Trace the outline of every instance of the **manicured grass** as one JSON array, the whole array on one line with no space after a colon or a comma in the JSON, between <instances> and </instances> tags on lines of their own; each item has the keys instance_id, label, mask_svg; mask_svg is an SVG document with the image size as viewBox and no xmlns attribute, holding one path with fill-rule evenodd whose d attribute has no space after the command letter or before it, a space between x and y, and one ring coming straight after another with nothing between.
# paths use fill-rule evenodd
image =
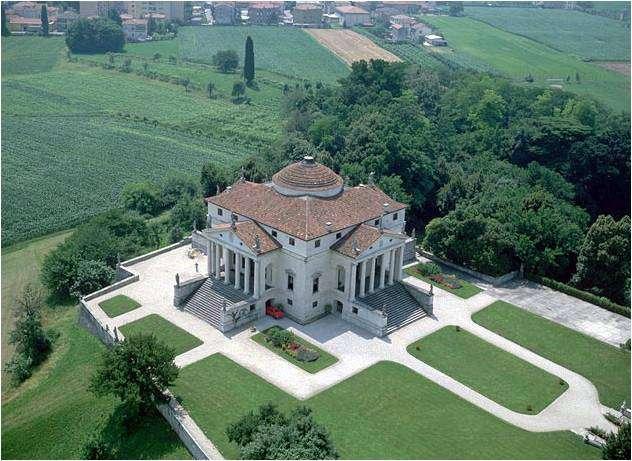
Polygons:
<instances>
[{"instance_id":1,"label":"manicured grass","mask_svg":"<svg viewBox=\"0 0 632 461\"><path fill-rule=\"evenodd\" d=\"M630 353L526 311L503 301L498 301L473 315L473 321L527 348L544 357L584 376L596 386L602 403L613 408L618 408L622 401L630 402Z\"/></svg>"},{"instance_id":2,"label":"manicured grass","mask_svg":"<svg viewBox=\"0 0 632 461\"><path fill-rule=\"evenodd\" d=\"M524 36L557 50L583 57L598 60L619 60L630 61L630 30L623 21L616 20L601 16L588 14L580 11L567 9L506 7L501 8L473 7L467 6L465 10L465 15L512 33Z\"/></svg>"},{"instance_id":3,"label":"manicured grass","mask_svg":"<svg viewBox=\"0 0 632 461\"><path fill-rule=\"evenodd\" d=\"M237 446L228 442L225 432L226 427L257 406L269 402L277 404L284 412L301 403L313 409L316 420L328 428L342 459L599 459L600 451L583 443L579 437L569 432L531 433L512 426L485 412L403 366L390 362L381 362L304 402L300 402L223 356L216 354L182 369L174 392L183 399L183 404L198 424L227 458L238 458Z\"/></svg>"},{"instance_id":4,"label":"manicured grass","mask_svg":"<svg viewBox=\"0 0 632 461\"><path fill-rule=\"evenodd\" d=\"M77 459L81 457L83 446L95 430L101 428L105 438L111 441L120 459L151 459L155 458L190 459L190 455L177 436L160 416L150 417L140 429L127 434L122 430L120 402L114 398L98 398L88 391L88 385L105 349L99 341L78 324L75 305L52 305L43 311L44 326L53 330L58 334L52 353L46 362L35 371L32 377L18 387L12 387L5 374L2 380L2 438L1 459ZM3 361L7 352L5 334L11 329L12 319L7 301L29 281L38 283L38 275L42 260L49 251L70 235L70 230L2 249L2 303Z\"/></svg>"},{"instance_id":5,"label":"manicured grass","mask_svg":"<svg viewBox=\"0 0 632 461\"><path fill-rule=\"evenodd\" d=\"M255 26L251 27L235 26L224 26L222 27L186 27L179 29L178 36L180 57L210 63L214 54L220 50L233 49L238 53L240 65L243 65L244 44L247 36L251 36L254 44L255 65L257 69L263 69L296 78L329 82L333 82L349 73L348 67L332 53L309 35L300 29L272 26Z\"/></svg>"},{"instance_id":6,"label":"manicured grass","mask_svg":"<svg viewBox=\"0 0 632 461\"><path fill-rule=\"evenodd\" d=\"M134 300L124 295L117 295L98 304L109 317L115 317L135 309L141 306L141 304Z\"/></svg>"},{"instance_id":7,"label":"manicured grass","mask_svg":"<svg viewBox=\"0 0 632 461\"><path fill-rule=\"evenodd\" d=\"M464 330L449 325L408 346L407 350L413 356L511 410L521 413L537 414L547 406L567 389L568 385L557 377L495 346Z\"/></svg>"},{"instance_id":8,"label":"manicured grass","mask_svg":"<svg viewBox=\"0 0 632 461\"><path fill-rule=\"evenodd\" d=\"M556 51L548 46L518 35L513 34L468 17L423 16L422 20L432 24L447 39L449 46L433 48L434 52L443 54L444 58L453 60L467 67L482 70L481 65L489 67L525 85L525 77L530 73L535 80L531 85L547 86L551 84L560 84L568 91L593 97L616 110L630 112L630 77L626 76L583 61L567 52ZM580 75L581 84L575 82L576 72ZM571 83L566 82L567 75L571 78Z\"/></svg>"},{"instance_id":9,"label":"manicured grass","mask_svg":"<svg viewBox=\"0 0 632 461\"><path fill-rule=\"evenodd\" d=\"M298 360L293 356L284 350L280 348L275 347L270 343L266 341L266 334L275 329L282 329L277 326L273 326L251 337L251 339L292 363L310 373L315 373L337 362L337 358L331 355L307 341L296 335L294 335L294 341L297 343L309 348L317 351L320 355L318 359L312 362L303 362Z\"/></svg>"},{"instance_id":10,"label":"manicured grass","mask_svg":"<svg viewBox=\"0 0 632 461\"><path fill-rule=\"evenodd\" d=\"M121 332L126 336L141 333L151 333L156 336L158 340L163 342L176 350L176 356L203 344L201 340L156 314L152 314L120 327Z\"/></svg>"},{"instance_id":11,"label":"manicured grass","mask_svg":"<svg viewBox=\"0 0 632 461\"><path fill-rule=\"evenodd\" d=\"M467 299L483 291L482 289L471 283L457 278L456 280L462 287L454 289L439 283L421 274L418 267L421 263L416 266L412 266L404 270L409 275L413 276L455 295L456 295L464 299Z\"/></svg>"}]
</instances>

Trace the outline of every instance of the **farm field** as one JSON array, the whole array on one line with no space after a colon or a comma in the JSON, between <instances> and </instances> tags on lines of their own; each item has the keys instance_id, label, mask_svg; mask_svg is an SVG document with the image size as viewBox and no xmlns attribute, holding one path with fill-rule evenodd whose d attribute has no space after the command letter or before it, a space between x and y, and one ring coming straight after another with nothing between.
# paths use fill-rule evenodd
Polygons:
<instances>
[{"instance_id":1,"label":"farm field","mask_svg":"<svg viewBox=\"0 0 632 461\"><path fill-rule=\"evenodd\" d=\"M243 63L244 44L247 36L251 36L254 43L256 68L266 70L294 78L312 80L332 83L348 74L349 70L345 64L308 34L299 29L269 26L242 27L234 26L224 26L220 27L189 27L181 28L178 35L179 49L179 57L200 62L211 63L212 56L219 50L232 49L238 52L241 66ZM136 51L134 47L129 51Z\"/></svg>"},{"instance_id":2,"label":"farm field","mask_svg":"<svg viewBox=\"0 0 632 461\"><path fill-rule=\"evenodd\" d=\"M630 61L630 30L626 27L625 22L574 10L509 7L492 8L488 7L473 7L467 6L464 13L470 17L511 33L526 37L560 51L570 53L580 57L596 60L615 60Z\"/></svg>"},{"instance_id":3,"label":"farm field","mask_svg":"<svg viewBox=\"0 0 632 461\"><path fill-rule=\"evenodd\" d=\"M299 401L222 355L215 354L182 369L173 391L199 426L213 441L227 459L238 458L237 446L228 442L225 430L228 425L259 405L272 402L285 412L303 403L312 409L316 420L327 427L342 459L574 459L599 458L600 451L583 443L578 436L569 432L528 432L503 422L403 366L392 362L380 362L305 401Z\"/></svg>"},{"instance_id":4,"label":"farm field","mask_svg":"<svg viewBox=\"0 0 632 461\"><path fill-rule=\"evenodd\" d=\"M63 38L57 37L49 37L44 43L42 38L33 36L26 36L22 37L3 37L1 43L2 57L2 77L12 75L27 74L47 71L52 69L63 55L65 48L65 43Z\"/></svg>"},{"instance_id":5,"label":"farm field","mask_svg":"<svg viewBox=\"0 0 632 461\"><path fill-rule=\"evenodd\" d=\"M424 20L438 29L448 39L449 47L435 48L433 52L440 53L447 59L462 59L462 54L473 62L480 62L519 82L524 82L524 78L529 74L533 75L535 85L548 85L553 84L562 85L565 90L583 95L590 96L616 110L629 112L630 98L630 78L620 74L583 61L567 53L560 52L540 43L499 29L468 17L424 16ZM580 76L580 83L575 82L576 73ZM566 77L571 77L571 84L565 81Z\"/></svg>"},{"instance_id":6,"label":"farm field","mask_svg":"<svg viewBox=\"0 0 632 461\"><path fill-rule=\"evenodd\" d=\"M402 61L399 57L384 49L378 46L368 38L354 31L347 29L306 29L307 33L324 46L331 50L332 52L349 65L355 61L361 60L380 59L392 62Z\"/></svg>"},{"instance_id":7,"label":"farm field","mask_svg":"<svg viewBox=\"0 0 632 461\"><path fill-rule=\"evenodd\" d=\"M89 66L85 60L98 58L80 58L78 63L67 63L59 40L34 37L9 37L2 40L3 95L2 114L2 178L3 182L2 233L3 245L66 228L84 221L95 214L118 205L121 189L126 183L144 180L159 180L172 170L198 176L202 163L213 160L229 165L274 143L281 131L279 104L282 86L279 82L261 82L259 91L249 90L251 104L233 105L228 92L236 77L205 73L205 66L178 67L165 64L176 76L186 72L203 87L211 78L217 86L217 97L210 100L202 89L186 92L181 85L149 79L135 74ZM28 62L28 56L18 53L23 39L29 39L25 44L27 50L40 44L39 51L46 66ZM132 68L141 69L140 60L134 58ZM26 70L22 73L10 73L13 68Z\"/></svg>"}]
</instances>

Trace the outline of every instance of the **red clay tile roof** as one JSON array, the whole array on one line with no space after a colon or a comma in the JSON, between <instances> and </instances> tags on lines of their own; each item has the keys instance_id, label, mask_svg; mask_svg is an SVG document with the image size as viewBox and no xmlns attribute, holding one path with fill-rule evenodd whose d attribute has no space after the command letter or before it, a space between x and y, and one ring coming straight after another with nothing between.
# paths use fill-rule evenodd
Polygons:
<instances>
[{"instance_id":1,"label":"red clay tile roof","mask_svg":"<svg viewBox=\"0 0 632 461\"><path fill-rule=\"evenodd\" d=\"M368 11L364 10L365 9L355 6L340 6L335 8L336 11L341 13L344 14L369 14Z\"/></svg>"},{"instance_id":2,"label":"red clay tile roof","mask_svg":"<svg viewBox=\"0 0 632 461\"><path fill-rule=\"evenodd\" d=\"M262 254L281 248L280 243L270 235L266 231L253 221L242 221L236 223L234 232L254 253ZM217 225L213 226L213 229L222 229L231 230L231 224L227 223ZM256 236L259 236L259 250L255 250Z\"/></svg>"},{"instance_id":3,"label":"red clay tile roof","mask_svg":"<svg viewBox=\"0 0 632 461\"><path fill-rule=\"evenodd\" d=\"M361 186L346 188L339 194L330 198L307 196L286 196L279 193L269 184L262 184L245 181L239 181L218 195L206 198L207 202L258 222L303 240L309 240L359 224L380 217L384 211L391 213L406 208L404 204L395 201L375 186ZM385 202L389 207L384 207ZM329 222L330 226L325 225Z\"/></svg>"},{"instance_id":4,"label":"red clay tile roof","mask_svg":"<svg viewBox=\"0 0 632 461\"><path fill-rule=\"evenodd\" d=\"M364 224L360 224L330 248L348 257L355 258L366 250L378 240L383 235L390 235L395 237L404 238L404 235L387 229L379 229L375 227Z\"/></svg>"}]
</instances>

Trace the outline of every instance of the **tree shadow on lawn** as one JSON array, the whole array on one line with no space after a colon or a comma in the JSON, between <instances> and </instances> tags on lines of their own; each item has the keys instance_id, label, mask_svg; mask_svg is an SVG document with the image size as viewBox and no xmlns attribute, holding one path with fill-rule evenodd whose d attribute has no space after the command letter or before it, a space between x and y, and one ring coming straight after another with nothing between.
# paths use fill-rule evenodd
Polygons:
<instances>
[{"instance_id":1,"label":"tree shadow on lawn","mask_svg":"<svg viewBox=\"0 0 632 461\"><path fill-rule=\"evenodd\" d=\"M110 448L112 455L118 459L162 459L166 457L172 457L178 450L182 450L182 443L176 434L155 408L147 415L143 416L141 421L131 427L125 420L128 412L125 404L119 404L102 427L100 434L102 439Z\"/></svg>"}]
</instances>

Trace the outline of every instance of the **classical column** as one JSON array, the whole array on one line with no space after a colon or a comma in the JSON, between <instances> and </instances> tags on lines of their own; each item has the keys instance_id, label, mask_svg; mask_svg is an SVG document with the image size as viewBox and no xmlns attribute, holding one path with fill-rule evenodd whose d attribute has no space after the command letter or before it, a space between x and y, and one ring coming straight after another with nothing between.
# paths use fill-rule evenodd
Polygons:
<instances>
[{"instance_id":1,"label":"classical column","mask_svg":"<svg viewBox=\"0 0 632 461\"><path fill-rule=\"evenodd\" d=\"M403 255L403 247L399 247L396 251L396 262L395 269L396 267L395 273L395 277L397 281L400 281L402 278Z\"/></svg>"},{"instance_id":2,"label":"classical column","mask_svg":"<svg viewBox=\"0 0 632 461\"><path fill-rule=\"evenodd\" d=\"M213 244L210 240L208 241L207 242L207 249L206 253L207 257L207 273L209 277L212 276L214 258L213 257Z\"/></svg>"},{"instance_id":3,"label":"classical column","mask_svg":"<svg viewBox=\"0 0 632 461\"><path fill-rule=\"evenodd\" d=\"M395 253L394 249L391 249L389 253L389 276L388 281L389 285L392 285L394 280L394 268L395 264L394 261L395 257Z\"/></svg>"},{"instance_id":4,"label":"classical column","mask_svg":"<svg viewBox=\"0 0 632 461\"><path fill-rule=\"evenodd\" d=\"M254 297L257 298L260 296L260 286L259 273L260 265L259 261L255 260L254 261Z\"/></svg>"},{"instance_id":5,"label":"classical column","mask_svg":"<svg viewBox=\"0 0 632 461\"><path fill-rule=\"evenodd\" d=\"M385 281L386 261L386 253L384 253L379 257L381 257L380 266L380 270L379 289L383 289L385 285Z\"/></svg>"},{"instance_id":6,"label":"classical column","mask_svg":"<svg viewBox=\"0 0 632 461\"><path fill-rule=\"evenodd\" d=\"M217 243L215 243L215 249L214 253L215 261L215 278L220 279L220 270L221 270L220 266L220 262L222 247Z\"/></svg>"},{"instance_id":7,"label":"classical column","mask_svg":"<svg viewBox=\"0 0 632 461\"><path fill-rule=\"evenodd\" d=\"M365 296L366 274L366 260L359 263L361 264L360 273L360 288L359 297L363 297Z\"/></svg>"},{"instance_id":8,"label":"classical column","mask_svg":"<svg viewBox=\"0 0 632 461\"><path fill-rule=\"evenodd\" d=\"M350 276L350 281L348 285L349 287L349 298L352 302L355 298L356 278L357 271L357 267L356 263L351 265Z\"/></svg>"},{"instance_id":9,"label":"classical column","mask_svg":"<svg viewBox=\"0 0 632 461\"><path fill-rule=\"evenodd\" d=\"M370 293L374 292L375 282L375 278L376 258L378 257L373 257L372 259L371 257L370 272L369 287L368 292Z\"/></svg>"},{"instance_id":10,"label":"classical column","mask_svg":"<svg viewBox=\"0 0 632 461\"><path fill-rule=\"evenodd\" d=\"M239 252L235 252L235 278L234 285L235 289L239 290L241 284L240 280L241 266L241 260L242 256Z\"/></svg>"},{"instance_id":11,"label":"classical column","mask_svg":"<svg viewBox=\"0 0 632 461\"><path fill-rule=\"evenodd\" d=\"M250 291L250 278L251 258L246 256L245 263L244 285L244 292L248 294Z\"/></svg>"},{"instance_id":12,"label":"classical column","mask_svg":"<svg viewBox=\"0 0 632 461\"><path fill-rule=\"evenodd\" d=\"M230 259L229 255L230 251L226 246L223 246L223 250L224 270L224 283L228 285L230 282L229 278L230 268Z\"/></svg>"}]
</instances>

